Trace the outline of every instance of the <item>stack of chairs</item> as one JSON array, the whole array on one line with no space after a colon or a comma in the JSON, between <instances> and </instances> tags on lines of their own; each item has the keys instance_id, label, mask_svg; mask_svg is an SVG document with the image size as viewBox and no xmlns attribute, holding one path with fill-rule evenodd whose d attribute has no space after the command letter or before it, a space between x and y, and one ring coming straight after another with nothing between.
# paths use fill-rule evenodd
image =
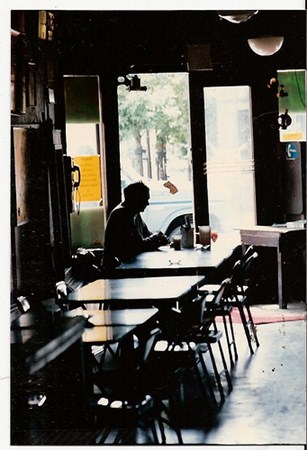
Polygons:
<instances>
[{"instance_id":1,"label":"stack of chairs","mask_svg":"<svg viewBox=\"0 0 307 450\"><path fill-rule=\"evenodd\" d=\"M211 317L206 316L204 305L204 299L200 296L196 296L192 303L188 302L179 309L174 308L160 320L159 325L162 331L151 355L151 367L161 401L166 400L175 423L177 423L175 400L179 396L179 401L184 402L180 396L185 380L185 374L190 374L195 387L204 400L204 404L209 405L215 413L225 400L225 387L230 391L232 390L232 382L227 366L222 345L222 331L212 327L213 321ZM216 303L222 297L225 286L223 285L216 296ZM226 379L227 386L224 387L224 379Z\"/></svg>"},{"instance_id":2,"label":"stack of chairs","mask_svg":"<svg viewBox=\"0 0 307 450\"><path fill-rule=\"evenodd\" d=\"M237 308L239 312L240 317L247 341L250 352L252 355L260 345L257 333L257 329L254 322L251 311L250 306L252 302L252 291L253 287L251 282L253 273L258 256L257 253L251 245L242 257L242 258L236 261L227 280L227 287L222 304L220 309L211 310L210 303L213 301L215 293L220 289L221 284L213 284L203 285L199 290L199 295L205 298L208 311L217 316L223 316L223 320L229 355L230 363L232 368L238 356L231 313L233 308Z\"/></svg>"}]
</instances>

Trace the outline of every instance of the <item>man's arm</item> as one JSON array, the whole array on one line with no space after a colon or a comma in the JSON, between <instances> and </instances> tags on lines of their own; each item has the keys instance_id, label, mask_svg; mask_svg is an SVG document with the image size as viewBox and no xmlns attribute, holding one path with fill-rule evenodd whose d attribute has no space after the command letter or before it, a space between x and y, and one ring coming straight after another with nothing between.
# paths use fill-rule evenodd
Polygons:
<instances>
[{"instance_id":1,"label":"man's arm","mask_svg":"<svg viewBox=\"0 0 307 450\"><path fill-rule=\"evenodd\" d=\"M162 233L151 233L139 214L135 220L122 208L114 210L111 214L107 223L105 234L104 267L116 267L120 261L121 262L126 261L138 254L145 251L151 251L156 250L159 246L167 244L167 239Z\"/></svg>"}]
</instances>

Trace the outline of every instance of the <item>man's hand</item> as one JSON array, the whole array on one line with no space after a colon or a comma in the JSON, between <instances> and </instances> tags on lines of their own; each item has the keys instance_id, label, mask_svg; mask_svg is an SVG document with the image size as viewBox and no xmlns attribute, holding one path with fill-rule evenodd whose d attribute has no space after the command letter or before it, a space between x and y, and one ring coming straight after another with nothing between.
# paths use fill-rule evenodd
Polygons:
<instances>
[{"instance_id":1,"label":"man's hand","mask_svg":"<svg viewBox=\"0 0 307 450\"><path fill-rule=\"evenodd\" d=\"M167 237L160 231L159 232L153 233L151 237L152 241L158 246L156 247L167 245L169 242Z\"/></svg>"},{"instance_id":2,"label":"man's hand","mask_svg":"<svg viewBox=\"0 0 307 450\"><path fill-rule=\"evenodd\" d=\"M168 239L166 235L160 231L158 233L158 241L160 246L167 245L169 243Z\"/></svg>"}]
</instances>

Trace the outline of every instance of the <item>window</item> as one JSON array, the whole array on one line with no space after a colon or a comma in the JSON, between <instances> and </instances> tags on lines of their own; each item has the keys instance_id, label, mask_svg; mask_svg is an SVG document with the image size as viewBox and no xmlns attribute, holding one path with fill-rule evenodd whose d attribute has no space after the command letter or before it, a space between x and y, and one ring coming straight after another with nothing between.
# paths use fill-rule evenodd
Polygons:
<instances>
[{"instance_id":1,"label":"window","mask_svg":"<svg viewBox=\"0 0 307 450\"><path fill-rule=\"evenodd\" d=\"M306 82L306 70L278 70L279 93L278 99L280 120L282 115L286 113L290 116L291 123L280 123L280 141L285 142L306 141L306 98L305 94L306 90L305 86Z\"/></svg>"},{"instance_id":2,"label":"window","mask_svg":"<svg viewBox=\"0 0 307 450\"><path fill-rule=\"evenodd\" d=\"M209 206L209 218L211 227L221 233L231 232L236 228L256 224L254 169L251 112L250 88L246 86L236 86L234 87L210 87L204 88L206 141L207 159L204 169L207 175Z\"/></svg>"},{"instance_id":3,"label":"window","mask_svg":"<svg viewBox=\"0 0 307 450\"><path fill-rule=\"evenodd\" d=\"M80 183L78 187L79 175L78 170L72 172L75 182L72 197L73 195L74 210L70 217L72 249L75 251L78 247L102 247L104 242L104 227L105 223L102 190L99 129L100 125L99 91L98 86L99 80L97 76L64 76L65 94L66 128L67 153L72 159L72 163L80 172Z\"/></svg>"},{"instance_id":4,"label":"window","mask_svg":"<svg viewBox=\"0 0 307 450\"><path fill-rule=\"evenodd\" d=\"M142 74L137 76L141 79L141 86L146 87L146 91L142 90L128 90L125 84L118 86L120 141L121 182L123 188L128 184L141 179L150 189L150 203L142 215L150 230L154 231L161 230L169 235L177 231L179 226L184 223L186 214L192 219L193 201L192 172L190 154L188 91L188 75L184 73L162 73L158 74ZM170 181L179 191L173 194L164 184Z\"/></svg>"},{"instance_id":5,"label":"window","mask_svg":"<svg viewBox=\"0 0 307 450\"><path fill-rule=\"evenodd\" d=\"M72 157L73 163L80 167L81 181L79 188L75 193L75 201L77 206L84 210L88 208L101 206L102 202L101 181L101 169L99 139L99 119L98 82L97 76L69 76L64 78L65 84L66 127L67 154Z\"/></svg>"}]
</instances>

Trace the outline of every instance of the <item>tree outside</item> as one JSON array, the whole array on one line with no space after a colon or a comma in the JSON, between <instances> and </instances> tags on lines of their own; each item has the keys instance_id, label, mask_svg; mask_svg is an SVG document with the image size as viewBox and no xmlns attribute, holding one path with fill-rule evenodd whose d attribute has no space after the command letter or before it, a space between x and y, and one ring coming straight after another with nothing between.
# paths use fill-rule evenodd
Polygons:
<instances>
[{"instance_id":1,"label":"tree outside","mask_svg":"<svg viewBox=\"0 0 307 450\"><path fill-rule=\"evenodd\" d=\"M182 73L172 74L167 73L163 74L145 74L139 75L143 84L147 87L147 91L130 91L123 85L119 86L118 91L119 117L121 152L121 167L127 170L132 169L144 179L165 181L173 178L187 181L191 181L191 168L189 150L189 122L188 99L188 85L187 74Z\"/></svg>"}]
</instances>

